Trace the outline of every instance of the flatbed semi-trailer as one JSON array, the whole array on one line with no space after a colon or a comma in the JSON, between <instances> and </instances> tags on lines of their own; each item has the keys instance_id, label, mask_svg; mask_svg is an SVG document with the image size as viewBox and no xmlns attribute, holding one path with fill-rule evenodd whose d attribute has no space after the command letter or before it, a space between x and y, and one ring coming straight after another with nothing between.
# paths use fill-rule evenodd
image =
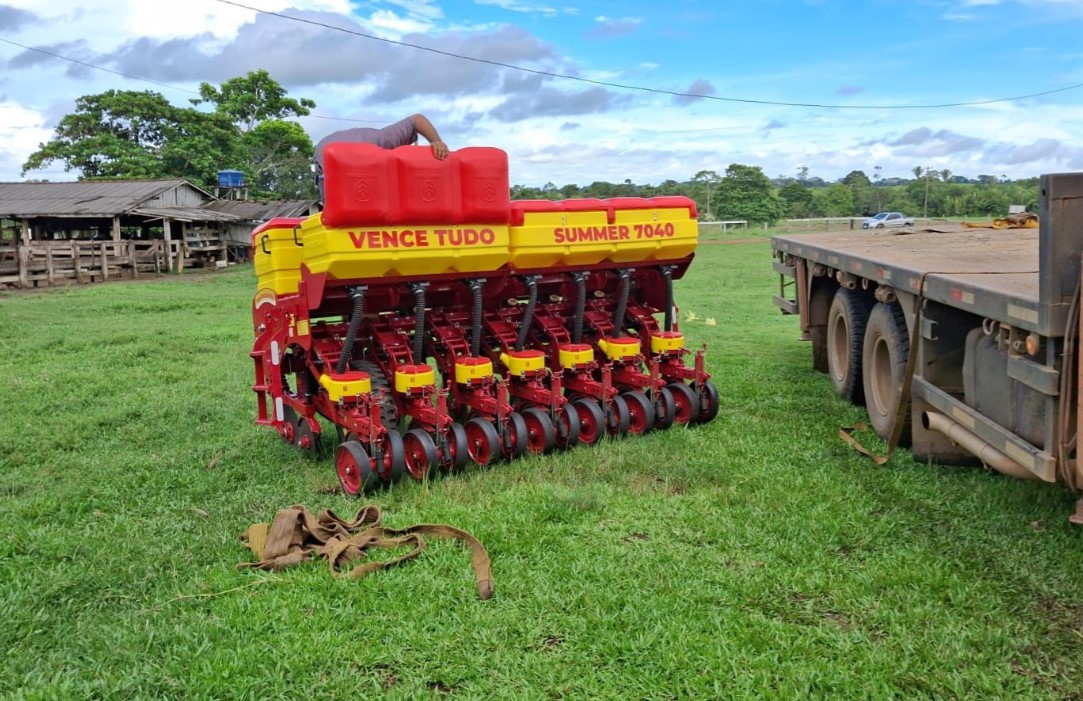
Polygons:
<instances>
[{"instance_id":1,"label":"flatbed semi-trailer","mask_svg":"<svg viewBox=\"0 0 1083 701\"><path fill-rule=\"evenodd\" d=\"M892 434L900 406L902 442L910 445L914 458L948 464L982 463L1011 476L1064 483L1074 489L1083 489L1083 471L1076 459L1076 437L1079 433L1079 311L1080 257L1083 252L1083 173L1044 175L1040 181L1040 225L1037 230L947 227L915 231L879 230L773 237L774 268L780 275L780 291L774 302L785 313L799 316L802 338L811 342L814 369L827 373L837 394L867 408L873 430L887 440Z\"/></svg>"}]
</instances>

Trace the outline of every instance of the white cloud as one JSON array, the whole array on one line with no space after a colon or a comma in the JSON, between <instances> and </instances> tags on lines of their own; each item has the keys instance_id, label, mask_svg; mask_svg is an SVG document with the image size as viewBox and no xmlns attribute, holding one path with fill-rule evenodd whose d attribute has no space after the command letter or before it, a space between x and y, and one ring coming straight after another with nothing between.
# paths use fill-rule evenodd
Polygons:
<instances>
[{"instance_id":1,"label":"white cloud","mask_svg":"<svg viewBox=\"0 0 1083 701\"><path fill-rule=\"evenodd\" d=\"M431 116L452 146L495 145L510 151L513 183L532 184L634 179L637 183L686 178L699 169L723 171L730 162L758 165L773 176L807 164L813 174L831 180L854 170L883 166L883 177L904 176L916 165L950 169L965 176L989 171L1023 178L1045 170L1083 167L1083 109L1072 92L1036 100L940 110L845 110L780 108L691 98L676 106L672 97L591 86L365 39L205 0L170 5L150 0L0 0L0 17L6 38L186 90L264 67L295 96L316 98L317 114L382 125L419 110ZM877 79L903 70L911 61L872 51L861 64L818 57L773 63L785 68L767 68L750 59L740 65L675 60L664 43L638 42L671 30L617 14L579 20L574 31L551 34L552 18L569 14L556 1L480 0L456 6L444 0L250 0L261 7L361 32L538 70L699 94L769 99L808 95L807 102L914 103L921 95ZM0 180L18 179L20 162L51 134L50 127L73 108L75 97L112 89L157 90L179 105L192 95L98 71L0 44L0 94ZM1044 22L1083 8L1081 0L1001 0L1002 7L1025 5ZM947 81L964 101L999 91L993 84L951 80L952 61L943 58L944 75L932 76L928 84ZM1030 42L1061 62L1052 85L1080 82L1065 46ZM945 13L988 19L993 3L953 1ZM337 128L358 124L311 117L301 121L314 140ZM638 41L583 41L603 29L616 38L633 31ZM1015 45L1004 49L1017 57L1023 49Z\"/></svg>"},{"instance_id":2,"label":"white cloud","mask_svg":"<svg viewBox=\"0 0 1083 701\"><path fill-rule=\"evenodd\" d=\"M559 15L573 15L578 14L578 9L573 7L556 7L544 5L534 5L521 3L514 0L473 0L478 5L498 7L506 11L530 14L541 15L547 17L555 17Z\"/></svg>"}]
</instances>

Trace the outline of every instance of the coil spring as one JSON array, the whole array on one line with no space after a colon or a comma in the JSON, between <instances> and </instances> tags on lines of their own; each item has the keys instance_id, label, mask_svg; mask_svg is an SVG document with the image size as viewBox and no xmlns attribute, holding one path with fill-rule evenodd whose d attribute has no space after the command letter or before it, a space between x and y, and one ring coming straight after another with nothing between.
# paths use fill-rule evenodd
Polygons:
<instances>
[{"instance_id":1,"label":"coil spring","mask_svg":"<svg viewBox=\"0 0 1083 701\"><path fill-rule=\"evenodd\" d=\"M623 324L630 292L631 282L629 270L621 268L618 272L621 283L621 289L617 307L614 313L613 321L614 335L619 335L623 328Z\"/></svg>"},{"instance_id":2,"label":"coil spring","mask_svg":"<svg viewBox=\"0 0 1083 701\"><path fill-rule=\"evenodd\" d=\"M481 330L483 310L483 302L482 291L484 283L484 279L476 279L469 283L471 289L473 293L473 308L472 323L471 346L471 355L477 357L480 352Z\"/></svg>"},{"instance_id":3,"label":"coil spring","mask_svg":"<svg viewBox=\"0 0 1083 701\"><path fill-rule=\"evenodd\" d=\"M364 315L364 307L366 287L362 286L350 289L350 296L353 302L353 307L343 347L336 366L336 373L341 374L348 368L351 358L355 341Z\"/></svg>"},{"instance_id":4,"label":"coil spring","mask_svg":"<svg viewBox=\"0 0 1083 701\"><path fill-rule=\"evenodd\" d=\"M426 304L425 293L428 283L415 283L413 287L415 299L415 330L413 350L413 362L417 364L423 364L425 360L423 355L425 330L425 308Z\"/></svg>"},{"instance_id":5,"label":"coil spring","mask_svg":"<svg viewBox=\"0 0 1083 701\"><path fill-rule=\"evenodd\" d=\"M577 294L575 312L573 323L572 339L572 343L579 344L582 337L586 298L586 273L581 272L573 274L573 279L577 287Z\"/></svg>"},{"instance_id":6,"label":"coil spring","mask_svg":"<svg viewBox=\"0 0 1083 701\"><path fill-rule=\"evenodd\" d=\"M522 351L525 344L528 331L531 324L537 300L537 276L527 276L526 281L528 289L528 302L519 326L519 330L515 346L515 351Z\"/></svg>"}]
</instances>

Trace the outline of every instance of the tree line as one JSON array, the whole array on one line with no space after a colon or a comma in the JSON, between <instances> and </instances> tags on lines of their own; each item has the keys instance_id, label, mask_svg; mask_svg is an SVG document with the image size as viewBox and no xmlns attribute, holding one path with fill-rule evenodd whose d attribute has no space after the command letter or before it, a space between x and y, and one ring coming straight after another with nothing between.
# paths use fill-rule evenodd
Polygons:
<instances>
[{"instance_id":1,"label":"tree line","mask_svg":"<svg viewBox=\"0 0 1083 701\"><path fill-rule=\"evenodd\" d=\"M199 87L200 98L190 100L191 106L175 106L159 93L151 91L110 91L78 98L75 111L61 118L51 140L38 146L23 165L23 174L61 162L66 171L77 170L85 180L184 178L205 189L216 184L218 170L240 170L252 195L258 197L292 199L314 198L316 190L312 169L313 142L301 126L289 118L308 115L316 102L288 97L284 88L263 69L223 82L219 88L203 82ZM210 110L196 109L202 105L210 106Z\"/></svg>"},{"instance_id":2,"label":"tree line","mask_svg":"<svg viewBox=\"0 0 1083 701\"><path fill-rule=\"evenodd\" d=\"M175 106L154 91L110 91L78 98L75 111L60 120L51 140L38 146L23 165L23 175L56 163L80 173L81 179L137 179L182 178L207 189L216 183L218 170L241 170L252 198L312 199L317 196L311 168L314 143L294 118L307 115L317 104L308 98L293 98L263 69L214 85L203 83L189 106ZM871 178L862 170L855 170L833 183L809 174L807 166L798 169L795 177L769 178L760 167L733 163L720 176L715 170L701 170L686 181L666 180L659 185L597 181L585 186L545 184L541 187L513 185L512 199L555 199L685 195L696 201L702 220L745 220L752 224L771 223L787 218L854 217L890 210L916 217L1003 216L1014 203L1035 212L1038 205L1038 178L1012 181L1003 176L981 175L972 180L943 170L914 167L913 178L882 178L877 165Z\"/></svg>"},{"instance_id":3,"label":"tree line","mask_svg":"<svg viewBox=\"0 0 1083 701\"><path fill-rule=\"evenodd\" d=\"M628 180L623 183L595 182L587 186L567 185L559 188L551 183L541 187L513 186L512 197L518 199L561 199L589 197L684 195L696 201L701 220L745 220L752 224L775 223L783 219L870 216L881 211L899 211L913 217L1004 216L1012 205L1022 205L1029 211L1037 211L1039 195L1038 177L1013 181L1003 177L982 175L972 180L944 170L937 171L915 166L913 179L896 178L871 180L862 170L855 170L834 183L809 175L807 168L799 169L796 177L768 178L760 167L732 163L722 175L710 170L700 171L688 181L668 180L659 185L637 185Z\"/></svg>"}]
</instances>

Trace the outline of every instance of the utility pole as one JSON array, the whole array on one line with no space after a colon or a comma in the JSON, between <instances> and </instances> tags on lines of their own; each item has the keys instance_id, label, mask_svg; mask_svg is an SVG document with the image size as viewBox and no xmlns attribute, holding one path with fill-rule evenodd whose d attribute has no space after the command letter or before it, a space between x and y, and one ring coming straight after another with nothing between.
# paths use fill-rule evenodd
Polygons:
<instances>
[{"instance_id":1,"label":"utility pole","mask_svg":"<svg viewBox=\"0 0 1083 701\"><path fill-rule=\"evenodd\" d=\"M923 215L923 219L927 219L928 202L929 188L929 182L930 170L926 165L925 171L925 175L926 183L924 205Z\"/></svg>"}]
</instances>

